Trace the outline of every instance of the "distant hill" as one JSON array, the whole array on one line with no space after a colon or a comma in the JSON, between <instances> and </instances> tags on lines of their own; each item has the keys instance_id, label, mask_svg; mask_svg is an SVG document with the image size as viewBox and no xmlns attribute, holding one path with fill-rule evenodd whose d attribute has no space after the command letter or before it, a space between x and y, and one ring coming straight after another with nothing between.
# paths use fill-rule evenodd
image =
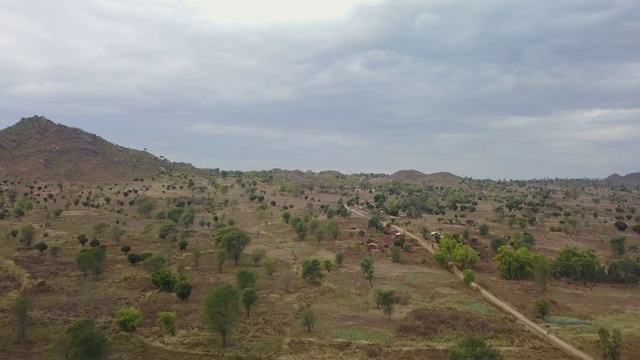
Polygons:
<instances>
[{"instance_id":1,"label":"distant hill","mask_svg":"<svg viewBox=\"0 0 640 360\"><path fill-rule=\"evenodd\" d=\"M439 186L451 186L459 184L463 178L448 172L440 172L429 174L425 174L419 171L411 169L413 170L401 170L384 178L384 180L389 181L397 180L414 183L438 185Z\"/></svg>"},{"instance_id":2,"label":"distant hill","mask_svg":"<svg viewBox=\"0 0 640 360\"><path fill-rule=\"evenodd\" d=\"M176 167L189 168L189 164L174 164L167 160L142 151L127 148L113 144L96 135L84 131L80 129L57 124L41 115L27 118L23 118L14 125L0 131L0 178L22 178L26 180L75 181L102 182L151 176L168 171Z\"/></svg>"},{"instance_id":3,"label":"distant hill","mask_svg":"<svg viewBox=\"0 0 640 360\"><path fill-rule=\"evenodd\" d=\"M609 176L605 179L607 182L616 183L640 183L640 172L633 172L635 173L630 173L624 176L618 175L620 174L615 173Z\"/></svg>"}]
</instances>

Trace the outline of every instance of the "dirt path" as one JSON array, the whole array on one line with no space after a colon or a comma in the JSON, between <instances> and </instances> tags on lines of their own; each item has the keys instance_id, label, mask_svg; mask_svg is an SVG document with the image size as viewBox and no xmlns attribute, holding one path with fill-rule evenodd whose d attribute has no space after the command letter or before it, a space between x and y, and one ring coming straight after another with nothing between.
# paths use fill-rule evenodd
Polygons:
<instances>
[{"instance_id":1,"label":"dirt path","mask_svg":"<svg viewBox=\"0 0 640 360\"><path fill-rule=\"evenodd\" d=\"M523 314L505 302L501 300L474 282L469 285L474 289L478 290L484 298L504 311L512 315L522 323L526 325L531 331L547 339L553 345L557 347L566 353L579 359L588 360L593 360L592 357L574 347L548 331L529 319ZM415 235L398 226L392 225L394 229L414 239L423 247L432 254L437 251L437 245L428 242L422 238ZM458 268L454 266L452 271L462 280L464 275ZM368 215L353 209L348 208L351 212L368 219Z\"/></svg>"}]
</instances>

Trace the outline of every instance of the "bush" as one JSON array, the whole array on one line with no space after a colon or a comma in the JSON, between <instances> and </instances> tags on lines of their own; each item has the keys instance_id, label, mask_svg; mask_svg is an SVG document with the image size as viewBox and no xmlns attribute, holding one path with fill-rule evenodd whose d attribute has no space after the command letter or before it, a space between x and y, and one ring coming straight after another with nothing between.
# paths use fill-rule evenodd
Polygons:
<instances>
[{"instance_id":1,"label":"bush","mask_svg":"<svg viewBox=\"0 0 640 360\"><path fill-rule=\"evenodd\" d=\"M38 242L34 247L36 250L42 253L46 251L48 249L48 245L47 244L43 242Z\"/></svg>"},{"instance_id":2,"label":"bush","mask_svg":"<svg viewBox=\"0 0 640 360\"><path fill-rule=\"evenodd\" d=\"M239 288L242 290L246 288L254 288L257 281L257 273L244 269L240 269L236 274L236 282Z\"/></svg>"},{"instance_id":3,"label":"bush","mask_svg":"<svg viewBox=\"0 0 640 360\"><path fill-rule=\"evenodd\" d=\"M463 279L465 283L465 284L470 285L475 279L475 274L473 270L469 269L465 269L463 272Z\"/></svg>"},{"instance_id":4,"label":"bush","mask_svg":"<svg viewBox=\"0 0 640 360\"><path fill-rule=\"evenodd\" d=\"M621 221L616 221L614 224L617 230L621 231L625 231L626 230L628 226L625 222Z\"/></svg>"},{"instance_id":5,"label":"bush","mask_svg":"<svg viewBox=\"0 0 640 360\"><path fill-rule=\"evenodd\" d=\"M128 308L120 309L117 314L114 323L121 331L130 332L134 332L142 319L141 312L137 309L132 307Z\"/></svg>"},{"instance_id":6,"label":"bush","mask_svg":"<svg viewBox=\"0 0 640 360\"><path fill-rule=\"evenodd\" d=\"M165 260L162 256L158 255L152 255L142 261L142 265L144 269L150 273L156 272L165 267Z\"/></svg>"},{"instance_id":7,"label":"bush","mask_svg":"<svg viewBox=\"0 0 640 360\"><path fill-rule=\"evenodd\" d=\"M536 299L534 302L533 310L535 317L539 318L543 320L546 320L547 316L549 316L550 310L550 302L544 299Z\"/></svg>"},{"instance_id":8,"label":"bush","mask_svg":"<svg viewBox=\"0 0 640 360\"><path fill-rule=\"evenodd\" d=\"M192 286L189 282L185 281L181 281L176 284L174 288L177 297L183 301L187 299L190 295L192 290Z\"/></svg>"},{"instance_id":9,"label":"bush","mask_svg":"<svg viewBox=\"0 0 640 360\"><path fill-rule=\"evenodd\" d=\"M490 245L490 246L494 253L497 253L499 248L502 246L508 245L505 239L502 237L498 236L491 240Z\"/></svg>"},{"instance_id":10,"label":"bush","mask_svg":"<svg viewBox=\"0 0 640 360\"><path fill-rule=\"evenodd\" d=\"M449 360L467 360L471 359L476 360L497 360L502 358L502 357L499 351L486 344L486 342L482 338L475 334L468 335L449 349Z\"/></svg>"},{"instance_id":11,"label":"bush","mask_svg":"<svg viewBox=\"0 0 640 360\"><path fill-rule=\"evenodd\" d=\"M177 326L177 315L173 312L162 312L158 314L156 322L164 331L171 335L175 335Z\"/></svg>"},{"instance_id":12,"label":"bush","mask_svg":"<svg viewBox=\"0 0 640 360\"><path fill-rule=\"evenodd\" d=\"M310 260L305 260L302 265L302 277L312 282L319 283L323 276L321 272L321 265L320 261L316 259Z\"/></svg>"},{"instance_id":13,"label":"bush","mask_svg":"<svg viewBox=\"0 0 640 360\"><path fill-rule=\"evenodd\" d=\"M176 283L176 279L173 274L169 269L163 268L151 274L151 280L153 284L162 290L167 292L171 292L173 290Z\"/></svg>"}]
</instances>

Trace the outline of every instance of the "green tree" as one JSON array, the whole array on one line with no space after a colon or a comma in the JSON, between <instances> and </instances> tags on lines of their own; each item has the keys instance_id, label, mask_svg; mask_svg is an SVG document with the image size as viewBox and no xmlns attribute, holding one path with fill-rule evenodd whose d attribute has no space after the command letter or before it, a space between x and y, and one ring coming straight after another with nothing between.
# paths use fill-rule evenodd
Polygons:
<instances>
[{"instance_id":1,"label":"green tree","mask_svg":"<svg viewBox=\"0 0 640 360\"><path fill-rule=\"evenodd\" d=\"M459 342L449 349L449 360L497 360L502 359L500 352L486 344L485 340L475 334L471 334L466 336Z\"/></svg>"},{"instance_id":2,"label":"green tree","mask_svg":"<svg viewBox=\"0 0 640 360\"><path fill-rule=\"evenodd\" d=\"M385 228L382 224L382 219L379 214L375 214L369 219L368 224L368 228L373 228L378 231L381 231Z\"/></svg>"},{"instance_id":3,"label":"green tree","mask_svg":"<svg viewBox=\"0 0 640 360\"><path fill-rule=\"evenodd\" d=\"M310 282L319 283L323 276L321 272L321 264L319 260L315 259L305 260L302 264L302 277Z\"/></svg>"},{"instance_id":4,"label":"green tree","mask_svg":"<svg viewBox=\"0 0 640 360\"><path fill-rule=\"evenodd\" d=\"M58 353L64 356L68 359L77 360L103 360L107 358L107 339L105 335L95 329L95 324L93 320L87 319L78 320L62 334L56 340L55 347Z\"/></svg>"},{"instance_id":5,"label":"green tree","mask_svg":"<svg viewBox=\"0 0 640 360\"><path fill-rule=\"evenodd\" d=\"M332 220L327 223L325 227L325 231L333 240L337 240L338 237L340 233L340 230L338 222Z\"/></svg>"},{"instance_id":6,"label":"green tree","mask_svg":"<svg viewBox=\"0 0 640 360\"><path fill-rule=\"evenodd\" d=\"M498 268L502 277L506 279L523 279L531 277L533 274L533 269L536 259L536 255L526 248L521 248L515 251L503 245L498 251L498 255L494 258L498 263Z\"/></svg>"},{"instance_id":7,"label":"green tree","mask_svg":"<svg viewBox=\"0 0 640 360\"><path fill-rule=\"evenodd\" d=\"M469 269L465 269L463 272L463 282L464 280L465 284L470 285L475 279L475 274L473 270Z\"/></svg>"},{"instance_id":8,"label":"green tree","mask_svg":"<svg viewBox=\"0 0 640 360\"><path fill-rule=\"evenodd\" d=\"M154 210L155 206L155 201L149 197L144 196L146 197L141 197L137 202L138 207L138 211L149 218L152 211Z\"/></svg>"},{"instance_id":9,"label":"green tree","mask_svg":"<svg viewBox=\"0 0 640 360\"><path fill-rule=\"evenodd\" d=\"M265 269L265 271L268 275L271 279L272 278L274 273L275 273L277 265L277 260L273 258L267 258L263 260L263 265Z\"/></svg>"},{"instance_id":10,"label":"green tree","mask_svg":"<svg viewBox=\"0 0 640 360\"><path fill-rule=\"evenodd\" d=\"M139 309L132 307L119 309L113 324L122 331L127 332L134 332L142 320L142 315Z\"/></svg>"},{"instance_id":11,"label":"green tree","mask_svg":"<svg viewBox=\"0 0 640 360\"><path fill-rule=\"evenodd\" d=\"M142 259L140 255L136 253L128 253L127 255L127 259L131 264L133 266L137 263L138 263L143 260Z\"/></svg>"},{"instance_id":12,"label":"green tree","mask_svg":"<svg viewBox=\"0 0 640 360\"><path fill-rule=\"evenodd\" d=\"M372 285L372 281L374 277L374 269L370 267L365 275L365 279L370 282L371 287Z\"/></svg>"},{"instance_id":13,"label":"green tree","mask_svg":"<svg viewBox=\"0 0 640 360\"><path fill-rule=\"evenodd\" d=\"M333 265L332 261L329 259L324 259L322 263L323 266L325 270L329 273L331 272Z\"/></svg>"},{"instance_id":14,"label":"green tree","mask_svg":"<svg viewBox=\"0 0 640 360\"><path fill-rule=\"evenodd\" d=\"M170 236L168 235L175 234L177 231L177 227L176 222L169 220L164 222L163 222L158 231L159 231L158 234L161 239L165 239Z\"/></svg>"},{"instance_id":15,"label":"green tree","mask_svg":"<svg viewBox=\"0 0 640 360\"><path fill-rule=\"evenodd\" d=\"M252 287L249 287L242 290L242 297L241 301L247 312L247 316L250 316L250 309L255 303L258 299L258 295L256 289Z\"/></svg>"},{"instance_id":16,"label":"green tree","mask_svg":"<svg viewBox=\"0 0 640 360\"><path fill-rule=\"evenodd\" d=\"M485 223L483 223L479 228L480 233L482 236L486 236L489 232L489 226Z\"/></svg>"},{"instance_id":17,"label":"green tree","mask_svg":"<svg viewBox=\"0 0 640 360\"><path fill-rule=\"evenodd\" d=\"M236 282L239 289L243 290L247 288L255 288L255 283L256 285L258 275L254 272L246 269L240 269L236 274Z\"/></svg>"},{"instance_id":18,"label":"green tree","mask_svg":"<svg viewBox=\"0 0 640 360\"><path fill-rule=\"evenodd\" d=\"M286 224L289 224L290 220L292 216L290 212L286 211L284 212L283 212L281 216L283 220Z\"/></svg>"},{"instance_id":19,"label":"green tree","mask_svg":"<svg viewBox=\"0 0 640 360\"><path fill-rule=\"evenodd\" d=\"M77 238L78 242L80 243L83 248L88 241L88 238L83 234L79 234Z\"/></svg>"},{"instance_id":20,"label":"green tree","mask_svg":"<svg viewBox=\"0 0 640 360\"><path fill-rule=\"evenodd\" d=\"M44 242L38 242L34 247L35 249L41 253L43 253L48 250L48 245Z\"/></svg>"},{"instance_id":21,"label":"green tree","mask_svg":"<svg viewBox=\"0 0 640 360\"><path fill-rule=\"evenodd\" d=\"M374 263L373 259L370 258L370 257L366 257L368 258L363 259L360 264L362 272L366 276L369 271L369 270L373 269Z\"/></svg>"},{"instance_id":22,"label":"green tree","mask_svg":"<svg viewBox=\"0 0 640 360\"><path fill-rule=\"evenodd\" d=\"M501 236L497 236L492 239L490 244L489 245L495 254L496 253L497 253L499 248L502 246L503 246L507 245L507 241Z\"/></svg>"},{"instance_id":23,"label":"green tree","mask_svg":"<svg viewBox=\"0 0 640 360\"><path fill-rule=\"evenodd\" d=\"M553 269L550 262L546 257L541 255L541 256L536 257L533 267L533 276L536 284L544 291L549 283L553 275Z\"/></svg>"},{"instance_id":24,"label":"green tree","mask_svg":"<svg viewBox=\"0 0 640 360\"><path fill-rule=\"evenodd\" d=\"M550 312L550 302L545 299L535 299L534 301L533 308L533 312L535 316L535 317L539 318L544 321L548 316Z\"/></svg>"},{"instance_id":25,"label":"green tree","mask_svg":"<svg viewBox=\"0 0 640 360\"><path fill-rule=\"evenodd\" d=\"M317 317L315 313L312 309L308 308L302 311L300 317L301 315L301 320L303 325L307 328L308 332L312 331L311 330L315 325L317 321Z\"/></svg>"},{"instance_id":26,"label":"green tree","mask_svg":"<svg viewBox=\"0 0 640 360\"><path fill-rule=\"evenodd\" d=\"M31 318L29 314L34 308L33 299L32 301L31 297L25 294L20 294L14 301L11 307L10 312L14 318L16 323L18 339L22 341L26 339L27 328L28 328L31 322Z\"/></svg>"},{"instance_id":27,"label":"green tree","mask_svg":"<svg viewBox=\"0 0 640 360\"><path fill-rule=\"evenodd\" d=\"M395 292L392 290L387 290L385 291L380 291L378 299L379 299L379 304L383 307L383 311L388 317L389 321L391 320L391 316L393 312L395 303Z\"/></svg>"},{"instance_id":28,"label":"green tree","mask_svg":"<svg viewBox=\"0 0 640 360\"><path fill-rule=\"evenodd\" d=\"M237 266L244 249L248 246L251 241L250 237L243 231L235 227L230 227L221 229L220 229L216 238L216 242L228 255L228 256L234 260L234 265Z\"/></svg>"},{"instance_id":29,"label":"green tree","mask_svg":"<svg viewBox=\"0 0 640 360\"><path fill-rule=\"evenodd\" d=\"M208 295L205 300L205 307L204 316L210 331L221 334L223 348L227 346L227 337L231 332L235 323L239 308L239 292L229 284L222 284L213 289Z\"/></svg>"},{"instance_id":30,"label":"green tree","mask_svg":"<svg viewBox=\"0 0 640 360\"><path fill-rule=\"evenodd\" d=\"M28 249L31 249L31 246L34 239L35 239L36 231L35 227L33 225L29 224L30 225L26 225L21 228L20 233L19 241L25 245Z\"/></svg>"},{"instance_id":31,"label":"green tree","mask_svg":"<svg viewBox=\"0 0 640 360\"><path fill-rule=\"evenodd\" d=\"M598 331L600 342L602 349L602 358L608 360L617 360L621 359L622 343L621 334L619 330L615 329L611 332L601 327Z\"/></svg>"},{"instance_id":32,"label":"green tree","mask_svg":"<svg viewBox=\"0 0 640 360\"><path fill-rule=\"evenodd\" d=\"M82 249L75 259L77 267L83 272L83 276L86 276L87 271L91 271L97 280L104 271L104 262L106 259L106 250L102 248L98 247L88 249Z\"/></svg>"},{"instance_id":33,"label":"green tree","mask_svg":"<svg viewBox=\"0 0 640 360\"><path fill-rule=\"evenodd\" d=\"M175 335L177 327L177 318L176 313L172 312L162 312L158 314L156 321L157 324L164 329L164 331L171 335Z\"/></svg>"},{"instance_id":34,"label":"green tree","mask_svg":"<svg viewBox=\"0 0 640 360\"><path fill-rule=\"evenodd\" d=\"M451 259L455 264L463 269L470 269L474 268L478 260L477 253L468 245L462 245L458 244L453 251L451 255Z\"/></svg>"},{"instance_id":35,"label":"green tree","mask_svg":"<svg viewBox=\"0 0 640 360\"><path fill-rule=\"evenodd\" d=\"M335 262L339 265L337 266L342 267L342 264L344 260L344 253L341 251L340 251L335 254Z\"/></svg>"},{"instance_id":36,"label":"green tree","mask_svg":"<svg viewBox=\"0 0 640 360\"><path fill-rule=\"evenodd\" d=\"M142 265L145 270L150 273L156 272L165 267L166 266L166 262L163 256L155 254L142 261Z\"/></svg>"},{"instance_id":37,"label":"green tree","mask_svg":"<svg viewBox=\"0 0 640 360\"><path fill-rule=\"evenodd\" d=\"M258 267L258 262L262 260L266 255L266 250L262 248L257 248L253 250L251 254L251 257L254 263L254 267Z\"/></svg>"},{"instance_id":38,"label":"green tree","mask_svg":"<svg viewBox=\"0 0 640 360\"><path fill-rule=\"evenodd\" d=\"M625 253L625 247L626 237L624 236L617 236L610 240L610 246L613 256L623 256Z\"/></svg>"},{"instance_id":39,"label":"green tree","mask_svg":"<svg viewBox=\"0 0 640 360\"><path fill-rule=\"evenodd\" d=\"M184 301L189 298L190 295L192 291L192 286L189 282L185 281L179 281L174 287L174 291L177 297L183 301Z\"/></svg>"},{"instance_id":40,"label":"green tree","mask_svg":"<svg viewBox=\"0 0 640 360\"><path fill-rule=\"evenodd\" d=\"M179 250L182 252L186 250L188 245L188 242L185 240L181 240L178 244Z\"/></svg>"},{"instance_id":41,"label":"green tree","mask_svg":"<svg viewBox=\"0 0 640 360\"><path fill-rule=\"evenodd\" d=\"M400 247L396 246L392 246L390 251L391 255L392 262L399 263L400 261L401 255L401 251Z\"/></svg>"},{"instance_id":42,"label":"green tree","mask_svg":"<svg viewBox=\"0 0 640 360\"><path fill-rule=\"evenodd\" d=\"M307 235L308 231L308 227L306 223L302 222L298 222L295 227L295 230L299 240L302 241L304 241Z\"/></svg>"},{"instance_id":43,"label":"green tree","mask_svg":"<svg viewBox=\"0 0 640 360\"><path fill-rule=\"evenodd\" d=\"M131 247L127 245L125 245L120 248L120 250L126 255L124 256L128 256L128 253L131 251Z\"/></svg>"},{"instance_id":44,"label":"green tree","mask_svg":"<svg viewBox=\"0 0 640 360\"><path fill-rule=\"evenodd\" d=\"M161 268L151 274L151 282L156 286L163 291L168 292L172 292L177 281L177 280L173 273L169 269L165 268Z\"/></svg>"}]
</instances>

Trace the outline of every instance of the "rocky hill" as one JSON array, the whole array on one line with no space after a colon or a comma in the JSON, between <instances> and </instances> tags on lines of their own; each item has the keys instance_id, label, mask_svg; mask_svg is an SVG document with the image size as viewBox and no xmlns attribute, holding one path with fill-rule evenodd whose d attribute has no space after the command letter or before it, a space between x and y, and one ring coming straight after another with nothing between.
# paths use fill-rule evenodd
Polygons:
<instances>
[{"instance_id":1,"label":"rocky hill","mask_svg":"<svg viewBox=\"0 0 640 360\"><path fill-rule=\"evenodd\" d=\"M384 178L385 181L399 180L412 183L427 184L442 186L451 186L458 185L463 178L448 172L440 172L429 174L425 174L416 170L401 170Z\"/></svg>"},{"instance_id":2,"label":"rocky hill","mask_svg":"<svg viewBox=\"0 0 640 360\"><path fill-rule=\"evenodd\" d=\"M624 176L618 175L620 174L615 173L607 177L605 180L610 183L633 184L640 184L640 172L633 172L635 173L630 173Z\"/></svg>"},{"instance_id":3,"label":"rocky hill","mask_svg":"<svg viewBox=\"0 0 640 360\"><path fill-rule=\"evenodd\" d=\"M113 144L98 136L79 129L55 123L45 117L35 116L27 118L23 118L16 124L0 131L0 178L34 180L105 182L151 176L171 170L176 166L169 161L155 156L146 152L127 148Z\"/></svg>"}]
</instances>

